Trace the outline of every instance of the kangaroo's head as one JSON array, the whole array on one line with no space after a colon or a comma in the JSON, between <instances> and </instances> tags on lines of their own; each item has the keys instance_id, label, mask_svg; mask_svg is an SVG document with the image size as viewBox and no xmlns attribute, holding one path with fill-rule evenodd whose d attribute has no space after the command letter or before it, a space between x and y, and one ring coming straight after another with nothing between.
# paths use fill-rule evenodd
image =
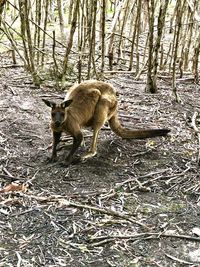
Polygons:
<instances>
[{"instance_id":1,"label":"kangaroo's head","mask_svg":"<svg viewBox=\"0 0 200 267\"><path fill-rule=\"evenodd\" d=\"M55 131L59 129L62 125L65 119L65 109L71 104L72 100L67 100L63 102L60 104L55 103L55 102L44 99L42 99L45 104L49 107L51 107L51 126Z\"/></svg>"}]
</instances>

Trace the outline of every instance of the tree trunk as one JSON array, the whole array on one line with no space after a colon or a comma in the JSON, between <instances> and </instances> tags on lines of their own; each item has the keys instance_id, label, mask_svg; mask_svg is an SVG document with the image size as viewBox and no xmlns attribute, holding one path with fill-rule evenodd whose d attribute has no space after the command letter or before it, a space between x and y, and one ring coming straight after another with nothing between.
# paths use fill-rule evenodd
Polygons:
<instances>
[{"instance_id":1,"label":"tree trunk","mask_svg":"<svg viewBox=\"0 0 200 267\"><path fill-rule=\"evenodd\" d=\"M59 19L60 28L61 36L62 40L64 41L65 38L64 33L64 25L63 10L63 0L57 0L58 11Z\"/></svg>"},{"instance_id":2,"label":"tree trunk","mask_svg":"<svg viewBox=\"0 0 200 267\"><path fill-rule=\"evenodd\" d=\"M62 81L62 85L64 85L66 72L67 72L68 63L68 59L72 46L73 42L73 38L76 28L76 26L78 14L80 0L76 0L76 2L74 8L73 17L72 19L70 32L69 37L65 54L63 64Z\"/></svg>"},{"instance_id":3,"label":"tree trunk","mask_svg":"<svg viewBox=\"0 0 200 267\"><path fill-rule=\"evenodd\" d=\"M199 83L199 72L198 68L199 62L200 46L200 27L198 27L199 29L199 35L197 41L196 46L194 50L193 63L193 67L194 79L197 84Z\"/></svg>"},{"instance_id":4,"label":"tree trunk","mask_svg":"<svg viewBox=\"0 0 200 267\"><path fill-rule=\"evenodd\" d=\"M155 5L154 0L150 0L148 3L148 12L149 30L149 45L148 60L148 64L147 81L145 91L148 92L152 93L156 93L156 87L155 89L152 76L153 64L153 48L154 36L153 38L154 30L154 19Z\"/></svg>"},{"instance_id":5,"label":"tree trunk","mask_svg":"<svg viewBox=\"0 0 200 267\"><path fill-rule=\"evenodd\" d=\"M157 39L155 45L154 55L153 70L153 91L157 92L157 76L158 60L159 62L158 57L159 51L162 37L164 25L165 25L165 21L166 13L169 1L170 0L164 0L166 1L162 1L162 4L161 2L159 13L157 27Z\"/></svg>"},{"instance_id":6,"label":"tree trunk","mask_svg":"<svg viewBox=\"0 0 200 267\"><path fill-rule=\"evenodd\" d=\"M44 53L46 41L46 32L45 34L47 27L48 15L49 5L49 1L51 0L45 0L45 8L44 21L44 25L43 29L44 29L43 36L42 49ZM45 55L43 52L41 61L42 67L44 64L44 55Z\"/></svg>"},{"instance_id":7,"label":"tree trunk","mask_svg":"<svg viewBox=\"0 0 200 267\"><path fill-rule=\"evenodd\" d=\"M132 27L133 27L132 41L131 46L130 60L129 65L129 70L131 71L133 67L133 62L134 50L135 40L137 28L137 25L136 27L138 20L139 14L139 10L141 6L141 0L137 0L139 1L135 0L137 1L137 10L136 14L135 21Z\"/></svg>"},{"instance_id":8,"label":"tree trunk","mask_svg":"<svg viewBox=\"0 0 200 267\"><path fill-rule=\"evenodd\" d=\"M28 50L26 42L26 28L25 11L25 6L23 1L19 0L19 7L21 23L21 34L23 45L24 52L24 56L26 60L27 64L25 67L31 72L30 60L29 57Z\"/></svg>"},{"instance_id":9,"label":"tree trunk","mask_svg":"<svg viewBox=\"0 0 200 267\"><path fill-rule=\"evenodd\" d=\"M174 48L173 60L172 71L172 88L175 98L176 102L181 102L181 100L177 92L176 81L176 64L178 53L179 44L179 40L181 28L181 24L182 18L185 2L185 0L183 0L183 4L182 1L179 1L179 4L177 9L176 24L176 32Z\"/></svg>"},{"instance_id":10,"label":"tree trunk","mask_svg":"<svg viewBox=\"0 0 200 267\"><path fill-rule=\"evenodd\" d=\"M123 5L126 0L119 2L117 7L116 8L115 15L113 19L110 31L110 41L108 46L108 50L109 66L110 70L112 70L113 64L113 60L114 44L114 36L117 23L118 20L120 15L121 11Z\"/></svg>"},{"instance_id":11,"label":"tree trunk","mask_svg":"<svg viewBox=\"0 0 200 267\"><path fill-rule=\"evenodd\" d=\"M96 21L97 5L97 0L93 0L92 11L91 13L93 18L92 21L92 28L91 37L89 43L89 51L88 68L87 79L90 79L91 77L91 65L93 61L93 67L95 71L95 60L94 62L95 54L95 41L96 37L95 35L96 25Z\"/></svg>"},{"instance_id":12,"label":"tree trunk","mask_svg":"<svg viewBox=\"0 0 200 267\"><path fill-rule=\"evenodd\" d=\"M105 71L104 70L105 62L105 25L106 15L105 17L106 13L106 0L102 0L101 9L101 72Z\"/></svg>"},{"instance_id":13,"label":"tree trunk","mask_svg":"<svg viewBox=\"0 0 200 267\"><path fill-rule=\"evenodd\" d=\"M4 5L5 7L6 0L0 0L0 25L1 27L2 16L4 9Z\"/></svg>"}]
</instances>

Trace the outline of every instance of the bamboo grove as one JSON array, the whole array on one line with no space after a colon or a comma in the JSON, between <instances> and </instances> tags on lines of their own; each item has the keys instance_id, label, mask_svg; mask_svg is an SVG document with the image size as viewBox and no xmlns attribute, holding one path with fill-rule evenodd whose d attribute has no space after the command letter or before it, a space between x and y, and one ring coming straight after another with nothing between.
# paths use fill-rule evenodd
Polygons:
<instances>
[{"instance_id":1,"label":"bamboo grove","mask_svg":"<svg viewBox=\"0 0 200 267\"><path fill-rule=\"evenodd\" d=\"M141 75L146 76L146 90L153 93L157 91L157 77L169 76L172 83L172 89L176 95L176 80L184 77L185 73L190 75L197 84L199 79L198 70L198 65L200 45L200 0L148 0L28 0L0 0L0 53L6 50L11 52L13 64L22 63L32 75L34 83L38 84L49 75L62 84L67 80L73 79L79 81L92 78L100 78L109 73L130 73L134 79L139 79Z\"/></svg>"}]
</instances>

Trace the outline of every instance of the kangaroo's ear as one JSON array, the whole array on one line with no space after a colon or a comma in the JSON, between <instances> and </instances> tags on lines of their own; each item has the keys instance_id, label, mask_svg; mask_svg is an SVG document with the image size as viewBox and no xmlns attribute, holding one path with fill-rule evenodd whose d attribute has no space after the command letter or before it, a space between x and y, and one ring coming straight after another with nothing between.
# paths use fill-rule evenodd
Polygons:
<instances>
[{"instance_id":1,"label":"kangaroo's ear","mask_svg":"<svg viewBox=\"0 0 200 267\"><path fill-rule=\"evenodd\" d=\"M61 107L64 108L68 107L72 102L74 100L67 100L61 103Z\"/></svg>"},{"instance_id":2,"label":"kangaroo's ear","mask_svg":"<svg viewBox=\"0 0 200 267\"><path fill-rule=\"evenodd\" d=\"M56 103L55 102L44 99L41 100L48 106L52 108L56 106Z\"/></svg>"}]
</instances>

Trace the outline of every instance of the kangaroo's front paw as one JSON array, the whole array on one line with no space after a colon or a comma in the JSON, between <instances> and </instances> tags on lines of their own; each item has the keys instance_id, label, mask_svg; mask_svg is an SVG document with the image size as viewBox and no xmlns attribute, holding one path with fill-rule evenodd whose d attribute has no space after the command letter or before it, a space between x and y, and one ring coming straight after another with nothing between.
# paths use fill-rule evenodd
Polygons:
<instances>
[{"instance_id":1,"label":"kangaroo's front paw","mask_svg":"<svg viewBox=\"0 0 200 267\"><path fill-rule=\"evenodd\" d=\"M64 157L66 158L61 162L58 164L63 167L67 167L71 164L72 160L72 157L66 156L68 157Z\"/></svg>"},{"instance_id":2,"label":"kangaroo's front paw","mask_svg":"<svg viewBox=\"0 0 200 267\"><path fill-rule=\"evenodd\" d=\"M60 166L65 168L70 167L68 166L72 163L65 161L63 161L59 163Z\"/></svg>"},{"instance_id":3,"label":"kangaroo's front paw","mask_svg":"<svg viewBox=\"0 0 200 267\"><path fill-rule=\"evenodd\" d=\"M47 157L47 163L53 163L57 162L57 157Z\"/></svg>"},{"instance_id":4,"label":"kangaroo's front paw","mask_svg":"<svg viewBox=\"0 0 200 267\"><path fill-rule=\"evenodd\" d=\"M80 163L82 161L81 157L78 157L78 156L74 158L73 159L71 163L73 165Z\"/></svg>"}]
</instances>

